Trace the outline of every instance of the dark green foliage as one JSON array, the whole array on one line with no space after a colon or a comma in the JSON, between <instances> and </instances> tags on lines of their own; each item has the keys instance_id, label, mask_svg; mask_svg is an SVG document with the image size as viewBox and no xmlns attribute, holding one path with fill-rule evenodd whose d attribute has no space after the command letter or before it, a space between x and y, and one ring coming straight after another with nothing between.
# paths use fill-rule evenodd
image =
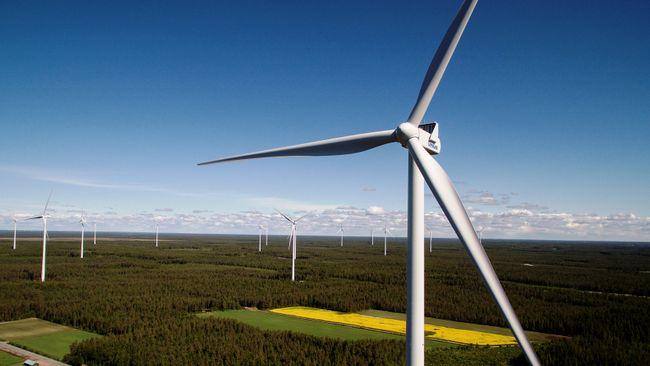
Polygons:
<instances>
[{"instance_id":1,"label":"dark green foliage","mask_svg":"<svg viewBox=\"0 0 650 366\"><path fill-rule=\"evenodd\" d=\"M400 312L405 312L405 250L403 245L389 244L389 257L383 257L383 245L370 246L366 241L349 239L341 249L335 239L299 238L296 284L289 281L290 261L285 238L272 238L270 245L257 253L257 237L166 237L156 249L151 240L102 239L96 247L89 245L85 260L78 258L78 241L54 239L48 246L48 280L44 286L37 281L40 270L40 244L36 241L20 241L15 253L8 245L0 247L0 321L35 316L108 336L76 344L67 359L68 363L117 364L393 364L404 362L404 343L392 341L345 342L279 332L267 332L222 319L198 319L191 314L205 309L216 310L254 306L260 308L300 305L348 311L371 308ZM625 245L488 242L487 250L525 329L574 336L570 340L537 346L544 364L648 364L650 317L650 247ZM426 316L501 326L506 325L463 249L452 242L438 242L432 254L426 253ZM428 364L504 364L522 362L518 348L498 348L433 349L427 355Z\"/></svg>"}]
</instances>

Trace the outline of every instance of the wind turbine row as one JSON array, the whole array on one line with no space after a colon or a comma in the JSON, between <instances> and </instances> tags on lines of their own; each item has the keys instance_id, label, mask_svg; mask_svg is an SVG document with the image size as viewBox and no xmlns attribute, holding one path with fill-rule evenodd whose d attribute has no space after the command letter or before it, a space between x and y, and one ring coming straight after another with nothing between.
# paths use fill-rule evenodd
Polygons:
<instances>
[{"instance_id":1,"label":"wind turbine row","mask_svg":"<svg viewBox=\"0 0 650 366\"><path fill-rule=\"evenodd\" d=\"M438 123L421 124L424 116L464 30L475 7L477 0L465 0L445 35L427 70L416 101L406 121L398 124L395 129L365 133L233 156L200 163L202 165L257 158L295 156L325 156L351 154L368 150L390 143L398 143L408 150L408 228L407 291L406 360L408 365L424 365L424 258L423 254L424 236L424 182L428 185L458 237L464 245L507 321L519 344L530 363L536 366L540 363L480 242L465 208L448 175L433 157L441 152ZM292 230L295 230L295 222L286 217L292 224Z\"/></svg>"}]
</instances>

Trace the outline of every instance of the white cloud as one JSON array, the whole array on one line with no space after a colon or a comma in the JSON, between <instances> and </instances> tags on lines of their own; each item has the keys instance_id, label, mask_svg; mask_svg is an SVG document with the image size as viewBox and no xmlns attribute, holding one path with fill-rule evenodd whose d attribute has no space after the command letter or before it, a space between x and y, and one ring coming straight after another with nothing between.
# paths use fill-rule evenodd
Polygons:
<instances>
[{"instance_id":1,"label":"white cloud","mask_svg":"<svg viewBox=\"0 0 650 366\"><path fill-rule=\"evenodd\" d=\"M518 209L508 209L501 212L486 212L470 208L470 216L475 226L484 228L483 236L489 238L573 239L586 240L647 240L650 236L650 217L637 216L632 213L605 215L578 213L552 212ZM151 231L155 220L163 232L232 233L256 233L258 224L268 225L271 233L282 234L288 232L288 224L278 213L253 211L230 213L160 213L155 211L126 214L88 212L88 222L97 222L99 230L124 231ZM397 235L405 235L407 221L405 212L399 210L391 211L375 206L364 208L346 206L314 211L300 221L299 231L306 234L335 235L339 224L343 222L347 235L368 235L371 228L380 229L385 225ZM436 237L454 237L453 233L444 215L439 210L425 213L425 221ZM52 211L52 216L48 223L53 230L78 230L78 212ZM0 225L8 228L12 225L10 213L0 213ZM40 228L40 222L19 222L19 228L36 230ZM306 212L289 211L289 215L298 216ZM27 215L18 213L21 218Z\"/></svg>"}]
</instances>

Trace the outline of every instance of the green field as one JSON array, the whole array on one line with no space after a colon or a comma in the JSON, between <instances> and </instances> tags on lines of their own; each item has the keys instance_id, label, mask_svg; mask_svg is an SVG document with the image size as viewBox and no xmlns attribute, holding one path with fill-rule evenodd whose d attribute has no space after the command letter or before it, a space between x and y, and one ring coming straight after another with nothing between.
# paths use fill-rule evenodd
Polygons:
<instances>
[{"instance_id":1,"label":"green field","mask_svg":"<svg viewBox=\"0 0 650 366\"><path fill-rule=\"evenodd\" d=\"M70 346L75 342L99 336L96 334L60 325L39 319L32 318L0 323L0 339L7 341L16 346L56 359L62 359L70 350Z\"/></svg>"},{"instance_id":2,"label":"green field","mask_svg":"<svg viewBox=\"0 0 650 366\"><path fill-rule=\"evenodd\" d=\"M291 331L314 336L334 338L345 340L378 339L387 339L404 340L403 336L395 334L358 328L354 327L333 324L315 320L303 319L264 311L248 310L228 310L224 311L219 311L207 312L198 314L199 317L216 317L233 319L241 322L264 330L285 331ZM427 340L427 347L456 347L456 345L444 342L440 342Z\"/></svg>"},{"instance_id":3,"label":"green field","mask_svg":"<svg viewBox=\"0 0 650 366\"><path fill-rule=\"evenodd\" d=\"M0 366L12 366L19 365L21 364L23 359L21 358L5 352L4 351L0 351Z\"/></svg>"}]
</instances>

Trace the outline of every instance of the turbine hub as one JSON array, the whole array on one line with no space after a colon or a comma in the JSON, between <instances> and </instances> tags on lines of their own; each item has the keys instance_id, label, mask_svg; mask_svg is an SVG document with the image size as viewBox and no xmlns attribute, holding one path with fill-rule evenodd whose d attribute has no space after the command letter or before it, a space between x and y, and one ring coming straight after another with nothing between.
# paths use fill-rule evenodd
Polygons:
<instances>
[{"instance_id":1,"label":"turbine hub","mask_svg":"<svg viewBox=\"0 0 650 366\"><path fill-rule=\"evenodd\" d=\"M425 149L432 155L440 154L441 144L438 134L438 125L436 122L415 126L408 122L404 122L397 127L396 132L397 139L403 147L407 147L407 142L413 138L417 138Z\"/></svg>"}]
</instances>

